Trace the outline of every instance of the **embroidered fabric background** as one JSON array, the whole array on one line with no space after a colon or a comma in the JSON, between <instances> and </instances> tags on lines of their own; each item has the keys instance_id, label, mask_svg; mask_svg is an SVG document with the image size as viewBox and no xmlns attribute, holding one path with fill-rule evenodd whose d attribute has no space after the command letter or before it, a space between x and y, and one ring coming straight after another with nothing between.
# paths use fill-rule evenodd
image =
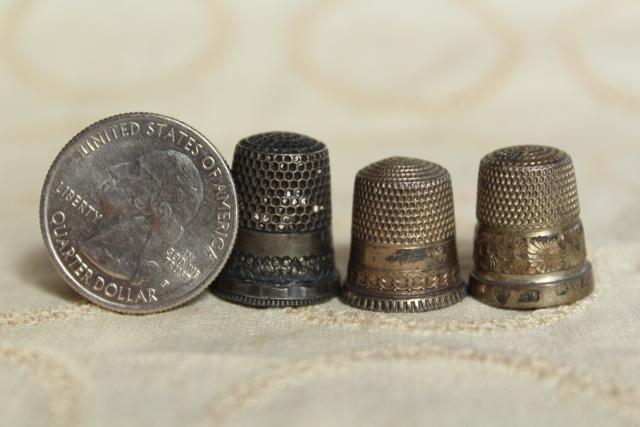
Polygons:
<instances>
[{"instance_id":1,"label":"embroidered fabric background","mask_svg":"<svg viewBox=\"0 0 640 427\"><path fill-rule=\"evenodd\" d=\"M411 425L627 426L640 423L640 84L640 3L633 0L396 0L286 0L275 2L248 0L104 1L0 0L0 179L0 426L151 425ZM468 299L446 310L416 315L386 315L358 311L335 301L305 309L253 310L224 302L207 293L184 307L162 314L139 317L114 314L84 302L64 284L49 262L39 234L37 210L41 185L53 156L78 130L102 117L131 110L153 111L181 118L211 138L230 161L236 141L251 134L271 130L304 132L328 144L331 153L335 242L340 269L345 274L349 246L353 180L359 167L391 155L421 157L444 165L452 174L457 220L457 235L463 275L470 271L477 171L481 156L499 147L516 144L550 144L569 151L575 161L588 251L596 273L597 293L576 305L532 312L500 311Z\"/></svg>"}]
</instances>

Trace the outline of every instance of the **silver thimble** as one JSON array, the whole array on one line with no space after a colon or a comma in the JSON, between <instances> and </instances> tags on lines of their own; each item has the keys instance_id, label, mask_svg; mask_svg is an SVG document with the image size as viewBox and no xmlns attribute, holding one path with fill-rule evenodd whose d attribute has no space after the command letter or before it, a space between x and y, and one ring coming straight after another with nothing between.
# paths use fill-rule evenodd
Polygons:
<instances>
[{"instance_id":1,"label":"silver thimble","mask_svg":"<svg viewBox=\"0 0 640 427\"><path fill-rule=\"evenodd\" d=\"M474 269L470 278L470 290L473 296L485 303L502 308L525 309L543 308L574 302L588 295L594 287L591 265L588 261L583 227L580 217L580 210L574 166L571 157L565 152L553 147L527 145L510 147L495 151L482 159L479 172L477 214L478 223L474 247Z\"/></svg>"},{"instance_id":2,"label":"silver thimble","mask_svg":"<svg viewBox=\"0 0 640 427\"><path fill-rule=\"evenodd\" d=\"M402 157L391 157L369 165L358 172L355 182L351 252L348 275L342 294L343 300L354 307L376 311L399 312L427 311L446 307L460 301L466 294L465 284L460 276L455 237L455 222L451 179L449 173L441 166L424 160Z\"/></svg>"},{"instance_id":3,"label":"silver thimble","mask_svg":"<svg viewBox=\"0 0 640 427\"><path fill-rule=\"evenodd\" d=\"M252 136L240 141L236 147L232 171L238 194L240 214L238 235L235 248L223 272L211 288L213 292L225 299L247 305L263 307L298 306L317 303L330 298L337 293L339 278L335 265L331 228L331 203L329 153L324 144L307 136L285 132L271 132Z\"/></svg>"}]
</instances>

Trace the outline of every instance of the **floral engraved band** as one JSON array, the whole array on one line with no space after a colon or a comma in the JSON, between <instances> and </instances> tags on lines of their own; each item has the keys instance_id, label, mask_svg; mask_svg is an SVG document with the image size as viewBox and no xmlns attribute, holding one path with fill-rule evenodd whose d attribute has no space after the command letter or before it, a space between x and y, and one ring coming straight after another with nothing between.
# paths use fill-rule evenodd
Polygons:
<instances>
[{"instance_id":1,"label":"floral engraved band","mask_svg":"<svg viewBox=\"0 0 640 427\"><path fill-rule=\"evenodd\" d=\"M478 271L490 273L519 274L542 274L560 272L581 267L586 262L586 248L582 223L579 222L570 226L548 230L529 236L498 231L485 227L478 227L476 234L474 253L474 261Z\"/></svg>"}]
</instances>

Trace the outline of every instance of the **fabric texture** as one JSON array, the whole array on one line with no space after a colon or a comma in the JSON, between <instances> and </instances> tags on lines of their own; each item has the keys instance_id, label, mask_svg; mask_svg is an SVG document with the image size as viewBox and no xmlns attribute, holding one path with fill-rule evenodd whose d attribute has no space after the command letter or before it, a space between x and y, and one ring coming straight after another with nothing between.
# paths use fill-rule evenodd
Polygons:
<instances>
[{"instance_id":1,"label":"fabric texture","mask_svg":"<svg viewBox=\"0 0 640 427\"><path fill-rule=\"evenodd\" d=\"M0 2L0 129L3 139L0 160L0 426L266 425L346 426L357 425L627 426L640 424L640 172L640 3L632 0L403 0L163 1L9 0ZM517 144L549 144L570 152L575 164L589 253L596 275L596 292L589 298L570 306L527 312L497 310L469 298L449 309L421 314L381 314L358 311L335 300L310 308L255 310L224 302L207 292L190 304L162 314L142 316L117 315L81 300L63 281L51 265L41 239L37 215L40 191L47 169L62 146L80 129L108 115L137 110L157 112L179 118L206 134L230 161L236 141L251 134L272 130L303 132L326 143L331 153L334 236L340 270L345 273L349 247L353 180L359 168L390 155L419 157L442 164L453 175L458 245L464 275L470 272L477 175L480 158L496 148Z\"/></svg>"}]
</instances>

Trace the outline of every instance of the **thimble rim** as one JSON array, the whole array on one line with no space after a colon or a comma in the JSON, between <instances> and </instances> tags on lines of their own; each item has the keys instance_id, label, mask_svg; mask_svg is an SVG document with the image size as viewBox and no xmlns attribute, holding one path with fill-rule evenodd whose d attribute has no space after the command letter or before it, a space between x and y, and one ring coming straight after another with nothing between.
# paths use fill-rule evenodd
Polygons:
<instances>
[{"instance_id":1,"label":"thimble rim","mask_svg":"<svg viewBox=\"0 0 640 427\"><path fill-rule=\"evenodd\" d=\"M260 307L294 307L318 304L337 296L340 288L340 273L335 267L328 275L312 281L290 281L279 283L265 282L223 274L219 276L209 289L214 294L229 301L247 306Z\"/></svg>"},{"instance_id":2,"label":"thimble rim","mask_svg":"<svg viewBox=\"0 0 640 427\"><path fill-rule=\"evenodd\" d=\"M425 312L443 309L461 302L467 295L467 284L464 280L460 280L453 285L439 291L415 295L410 295L399 297L378 293L364 292L360 289L350 287L348 282L340 289L340 299L345 303L353 307L364 310L380 312L395 313L412 313Z\"/></svg>"},{"instance_id":3,"label":"thimble rim","mask_svg":"<svg viewBox=\"0 0 640 427\"><path fill-rule=\"evenodd\" d=\"M480 272L472 271L469 277L469 292L476 299L485 304L499 308L525 310L547 308L574 303L589 296L594 290L595 282L592 264L586 260L582 266L574 271L558 277L551 277L547 280L542 282L532 281L527 283L525 275L521 281L505 280L490 280Z\"/></svg>"},{"instance_id":4,"label":"thimble rim","mask_svg":"<svg viewBox=\"0 0 640 427\"><path fill-rule=\"evenodd\" d=\"M486 167L494 167L520 169L524 169L555 166L562 166L573 163L570 155L563 150L556 147L545 145L525 144L527 145L516 145L500 148L491 152L483 157L480 164L481 168Z\"/></svg>"},{"instance_id":5,"label":"thimble rim","mask_svg":"<svg viewBox=\"0 0 640 427\"><path fill-rule=\"evenodd\" d=\"M312 137L298 133L286 131L269 131L248 136L238 142L237 147L256 153L267 154L311 154L327 150L326 145Z\"/></svg>"}]
</instances>

